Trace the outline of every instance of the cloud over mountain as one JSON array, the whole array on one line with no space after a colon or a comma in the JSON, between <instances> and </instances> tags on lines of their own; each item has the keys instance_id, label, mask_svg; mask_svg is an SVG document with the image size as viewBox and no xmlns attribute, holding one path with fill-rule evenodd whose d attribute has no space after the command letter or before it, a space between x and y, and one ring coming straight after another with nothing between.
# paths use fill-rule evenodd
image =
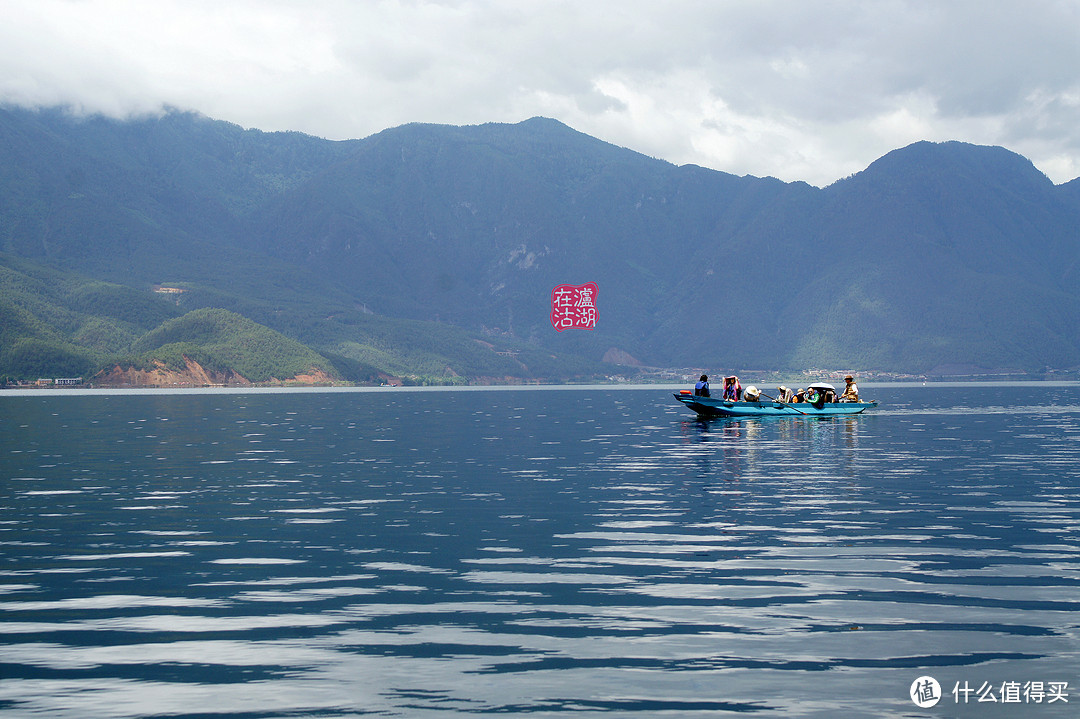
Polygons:
<instances>
[{"instance_id":1,"label":"cloud over mountain","mask_svg":"<svg viewBox=\"0 0 1080 719\"><path fill-rule=\"evenodd\" d=\"M1045 1L928 3L911 0L890 3L830 2L605 2L460 0L456 2L379 3L168 0L151 3L0 0L0 101L29 106L71 105L75 110L124 117L176 107L266 130L294 129L333 139L361 138L412 121L458 124L520 121L536 115L554 117L601 139L679 164L692 163L741 175L771 176L823 186L859 170L887 151L920 140L953 140L1006 146L1021 152L1058 183L1080 176L1080 79L1080 12L1074 4Z\"/></svg>"}]
</instances>

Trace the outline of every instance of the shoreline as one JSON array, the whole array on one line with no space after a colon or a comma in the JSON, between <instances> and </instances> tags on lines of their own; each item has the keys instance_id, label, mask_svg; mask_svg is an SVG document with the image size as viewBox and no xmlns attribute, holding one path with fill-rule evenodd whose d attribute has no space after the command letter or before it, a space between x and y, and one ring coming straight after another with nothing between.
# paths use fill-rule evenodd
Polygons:
<instances>
[{"instance_id":1,"label":"shoreline","mask_svg":"<svg viewBox=\"0 0 1080 719\"><path fill-rule=\"evenodd\" d=\"M332 386L326 385L272 386L134 387L20 387L0 388L0 397L61 396L114 396L131 395L288 394L351 393L480 392L511 391L639 391L650 390L675 391L688 388L686 383L638 383L612 382L610 383L490 385L402 386ZM1080 380L1016 380L870 381L859 382L862 387L885 388L921 387L934 388L992 387L1079 387ZM754 380L758 385L767 383Z\"/></svg>"}]
</instances>

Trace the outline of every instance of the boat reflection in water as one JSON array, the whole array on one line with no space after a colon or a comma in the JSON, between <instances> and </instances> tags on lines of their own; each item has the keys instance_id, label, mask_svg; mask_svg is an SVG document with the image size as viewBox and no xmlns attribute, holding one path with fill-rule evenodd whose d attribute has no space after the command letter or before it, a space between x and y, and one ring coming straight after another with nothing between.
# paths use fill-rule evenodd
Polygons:
<instances>
[{"instance_id":1,"label":"boat reflection in water","mask_svg":"<svg viewBox=\"0 0 1080 719\"><path fill-rule=\"evenodd\" d=\"M700 416L680 422L682 442L674 451L682 455L684 466L695 467L693 474L697 479L721 479L725 482L756 481L760 479L775 479L778 475L805 483L808 478L823 472L834 478L853 478L858 474L860 427L868 419L854 414L835 416L802 416L779 422L760 417Z\"/></svg>"}]
</instances>

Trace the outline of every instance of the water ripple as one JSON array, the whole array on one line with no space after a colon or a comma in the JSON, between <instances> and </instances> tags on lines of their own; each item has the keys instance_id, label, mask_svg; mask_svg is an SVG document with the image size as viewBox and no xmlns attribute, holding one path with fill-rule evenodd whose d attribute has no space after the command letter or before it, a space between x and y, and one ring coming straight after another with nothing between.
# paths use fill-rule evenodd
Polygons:
<instances>
[{"instance_id":1,"label":"water ripple","mask_svg":"<svg viewBox=\"0 0 1080 719\"><path fill-rule=\"evenodd\" d=\"M739 713L800 717L916 715L907 690L917 676L933 674L946 691L943 714L958 709L948 691L957 682L1066 682L1076 701L1080 654L1080 387L1054 387L1055 404L1038 405L1027 387L882 388L878 412L852 418L700 422L655 390L309 393L0 397L0 507L0 709L6 717L107 717L456 716L468 714L719 717ZM1060 701L1000 716L1070 716Z\"/></svg>"}]
</instances>

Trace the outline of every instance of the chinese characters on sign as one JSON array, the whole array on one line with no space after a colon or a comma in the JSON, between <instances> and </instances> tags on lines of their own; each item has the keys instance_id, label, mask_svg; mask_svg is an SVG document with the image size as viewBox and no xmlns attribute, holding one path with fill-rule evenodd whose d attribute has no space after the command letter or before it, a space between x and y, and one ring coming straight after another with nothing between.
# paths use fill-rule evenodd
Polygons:
<instances>
[{"instance_id":1,"label":"chinese characters on sign","mask_svg":"<svg viewBox=\"0 0 1080 719\"><path fill-rule=\"evenodd\" d=\"M558 285L551 292L551 321L554 328L560 332L567 329L595 329L597 318L597 309L596 305L597 287L595 283L591 282L580 286L570 285Z\"/></svg>"}]
</instances>

